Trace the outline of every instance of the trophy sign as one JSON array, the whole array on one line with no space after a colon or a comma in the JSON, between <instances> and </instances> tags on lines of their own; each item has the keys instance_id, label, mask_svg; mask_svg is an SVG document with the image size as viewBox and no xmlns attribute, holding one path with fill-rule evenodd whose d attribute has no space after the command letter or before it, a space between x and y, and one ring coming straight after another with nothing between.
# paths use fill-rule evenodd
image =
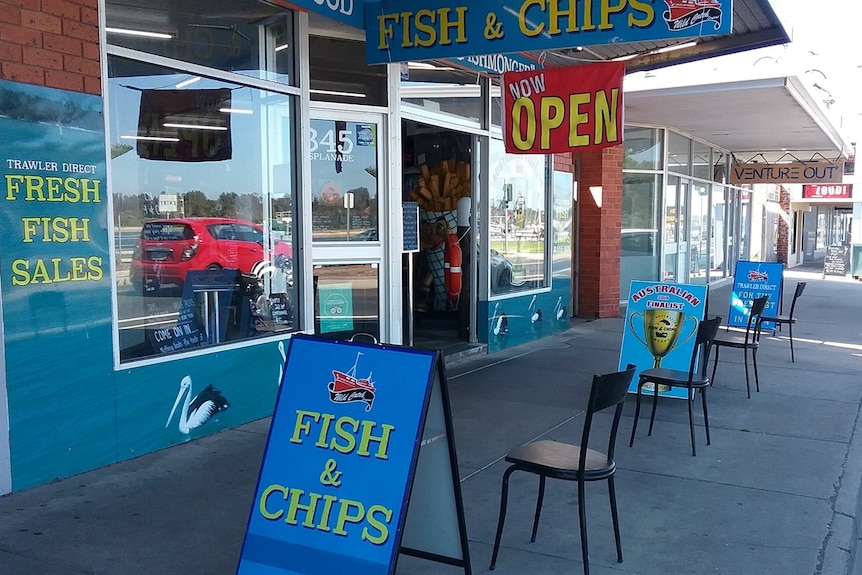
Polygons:
<instances>
[{"instance_id":1,"label":"trophy sign","mask_svg":"<svg viewBox=\"0 0 862 575\"><path fill-rule=\"evenodd\" d=\"M647 348L654 358L654 368L660 368L662 359L678 345L684 344L697 332L698 320L693 316L685 316L681 311L670 311L662 309L648 309L643 313L635 312L630 315L628 325L636 339ZM635 318L643 316L643 336L639 335L635 325ZM691 328L683 339L679 339L685 324L690 324Z\"/></svg>"},{"instance_id":2,"label":"trophy sign","mask_svg":"<svg viewBox=\"0 0 862 575\"><path fill-rule=\"evenodd\" d=\"M638 373L643 370L660 367L688 371L698 325L705 315L707 286L654 282L632 281L627 306L627 314L620 356L621 369L630 363L638 366ZM685 389L659 386L659 396L685 398L687 393ZM637 373L628 392L637 392Z\"/></svg>"}]
</instances>

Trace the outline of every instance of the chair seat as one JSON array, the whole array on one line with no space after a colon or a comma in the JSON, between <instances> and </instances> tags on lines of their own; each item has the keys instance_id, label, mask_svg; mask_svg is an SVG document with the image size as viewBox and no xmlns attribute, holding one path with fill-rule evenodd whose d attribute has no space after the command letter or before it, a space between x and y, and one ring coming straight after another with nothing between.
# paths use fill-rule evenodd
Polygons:
<instances>
[{"instance_id":1,"label":"chair seat","mask_svg":"<svg viewBox=\"0 0 862 575\"><path fill-rule=\"evenodd\" d=\"M536 469L551 477L572 479L578 476L579 459L581 450L579 446L550 440L541 440L524 445L513 450L506 456L505 460L527 470ZM615 472L615 462L608 459L607 454L587 448L584 476L584 480L598 480L608 478Z\"/></svg>"},{"instance_id":2,"label":"chair seat","mask_svg":"<svg viewBox=\"0 0 862 575\"><path fill-rule=\"evenodd\" d=\"M759 346L759 341L747 340L745 334L725 333L717 336L713 342L714 345L737 348L743 348L754 349Z\"/></svg>"},{"instance_id":3,"label":"chair seat","mask_svg":"<svg viewBox=\"0 0 862 575\"><path fill-rule=\"evenodd\" d=\"M657 384L661 384L680 387L688 387L688 371L684 371L664 368L653 368L642 371L639 375L639 381L648 381ZM709 378L696 373L692 377L692 388L700 388L708 386L711 383Z\"/></svg>"},{"instance_id":4,"label":"chair seat","mask_svg":"<svg viewBox=\"0 0 862 575\"><path fill-rule=\"evenodd\" d=\"M796 323L796 318L792 318L788 316L783 316L761 316L760 321L765 322L783 323L787 324L792 323Z\"/></svg>"}]
</instances>

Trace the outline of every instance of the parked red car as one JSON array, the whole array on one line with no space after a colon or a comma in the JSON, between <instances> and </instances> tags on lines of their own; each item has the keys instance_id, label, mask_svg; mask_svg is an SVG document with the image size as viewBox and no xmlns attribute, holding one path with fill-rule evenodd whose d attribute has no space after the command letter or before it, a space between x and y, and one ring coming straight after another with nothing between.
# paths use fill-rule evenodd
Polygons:
<instances>
[{"instance_id":1,"label":"parked red car","mask_svg":"<svg viewBox=\"0 0 862 575\"><path fill-rule=\"evenodd\" d=\"M250 273L254 265L264 260L273 259L280 260L282 269L289 267L292 273L292 245L276 239L271 258L264 246L264 234L262 226L243 220L219 218L191 217L153 220L146 222L143 227L133 255L130 277L133 286L139 291L153 291L167 284L182 285L188 271L220 268L237 269L245 273Z\"/></svg>"}]
</instances>

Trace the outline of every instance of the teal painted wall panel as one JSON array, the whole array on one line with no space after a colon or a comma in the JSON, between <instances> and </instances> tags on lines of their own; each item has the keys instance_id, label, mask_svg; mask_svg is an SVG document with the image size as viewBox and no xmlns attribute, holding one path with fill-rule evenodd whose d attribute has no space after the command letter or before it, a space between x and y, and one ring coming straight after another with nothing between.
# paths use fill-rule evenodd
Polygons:
<instances>
[{"instance_id":1,"label":"teal painted wall panel","mask_svg":"<svg viewBox=\"0 0 862 575\"><path fill-rule=\"evenodd\" d=\"M487 342L489 353L493 353L515 346L541 339L570 328L568 303L570 299L571 281L555 279L551 291L508 298L489 302L485 301L479 302L478 336L480 341Z\"/></svg>"},{"instance_id":2,"label":"teal painted wall panel","mask_svg":"<svg viewBox=\"0 0 862 575\"><path fill-rule=\"evenodd\" d=\"M0 269L6 353L6 365L13 491L116 461L114 394L112 373L111 296L104 130L101 97L0 81L0 237Z\"/></svg>"}]
</instances>

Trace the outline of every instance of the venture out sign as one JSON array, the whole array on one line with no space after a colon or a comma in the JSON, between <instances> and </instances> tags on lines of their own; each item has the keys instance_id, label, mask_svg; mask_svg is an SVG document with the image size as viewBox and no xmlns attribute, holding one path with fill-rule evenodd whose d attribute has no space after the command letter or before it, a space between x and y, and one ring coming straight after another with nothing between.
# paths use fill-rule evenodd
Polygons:
<instances>
[{"instance_id":1,"label":"venture out sign","mask_svg":"<svg viewBox=\"0 0 862 575\"><path fill-rule=\"evenodd\" d=\"M623 91L624 63L616 62L524 72L510 72L503 75L503 88L505 108L509 113L505 121L505 148L507 153L530 153L547 154L603 148L621 144L623 136Z\"/></svg>"},{"instance_id":2,"label":"venture out sign","mask_svg":"<svg viewBox=\"0 0 862 575\"><path fill-rule=\"evenodd\" d=\"M629 42L684 39L707 35L722 35L732 33L732 0L664 0L664 5L653 0L475 0L456 2L449 0L419 0L405 3L401 0L383 0L365 4L366 55L369 64L467 56L481 54L508 53Z\"/></svg>"}]
</instances>

